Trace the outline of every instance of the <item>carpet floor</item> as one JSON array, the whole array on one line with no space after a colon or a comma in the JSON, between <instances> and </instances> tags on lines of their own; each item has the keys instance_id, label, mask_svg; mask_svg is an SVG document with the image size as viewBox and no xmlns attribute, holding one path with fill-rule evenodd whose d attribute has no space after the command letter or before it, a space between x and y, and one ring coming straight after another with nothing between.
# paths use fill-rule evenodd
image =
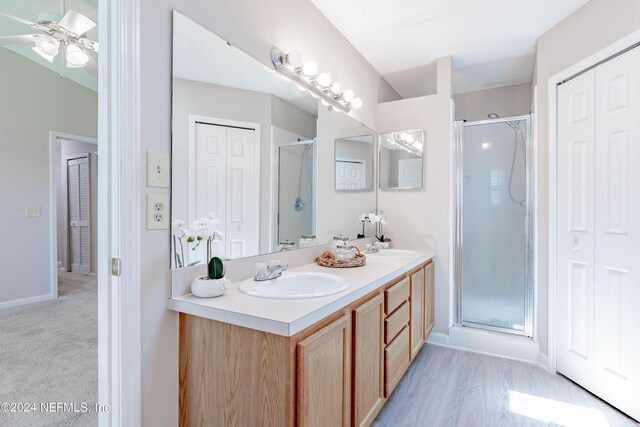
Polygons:
<instances>
[{"instance_id":1,"label":"carpet floor","mask_svg":"<svg viewBox=\"0 0 640 427\"><path fill-rule=\"evenodd\" d=\"M98 399L97 298L97 286L95 278L72 273L61 273L59 277L59 299L0 310L0 404L7 402L36 404L36 411L27 413L0 413L0 426L86 426L97 425L97 413L83 412L84 408L78 405L84 401L92 407ZM67 411L63 409L47 412L42 410L41 404L59 403L76 404L75 410Z\"/></svg>"}]
</instances>

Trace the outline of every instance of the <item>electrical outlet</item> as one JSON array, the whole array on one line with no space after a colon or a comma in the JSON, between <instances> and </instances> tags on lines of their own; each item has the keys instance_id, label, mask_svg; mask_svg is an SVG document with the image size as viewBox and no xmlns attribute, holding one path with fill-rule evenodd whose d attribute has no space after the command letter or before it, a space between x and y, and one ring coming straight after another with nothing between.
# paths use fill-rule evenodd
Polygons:
<instances>
[{"instance_id":1,"label":"electrical outlet","mask_svg":"<svg viewBox=\"0 0 640 427\"><path fill-rule=\"evenodd\" d=\"M170 184L170 157L168 154L155 152L151 151L147 151L147 186L154 187L169 188Z\"/></svg>"},{"instance_id":2,"label":"electrical outlet","mask_svg":"<svg viewBox=\"0 0 640 427\"><path fill-rule=\"evenodd\" d=\"M39 206L26 206L25 211L26 218L27 217L40 217L41 215L41 207Z\"/></svg>"},{"instance_id":3,"label":"electrical outlet","mask_svg":"<svg viewBox=\"0 0 640 427\"><path fill-rule=\"evenodd\" d=\"M169 229L169 196L165 195L147 194L147 230L165 230Z\"/></svg>"}]
</instances>

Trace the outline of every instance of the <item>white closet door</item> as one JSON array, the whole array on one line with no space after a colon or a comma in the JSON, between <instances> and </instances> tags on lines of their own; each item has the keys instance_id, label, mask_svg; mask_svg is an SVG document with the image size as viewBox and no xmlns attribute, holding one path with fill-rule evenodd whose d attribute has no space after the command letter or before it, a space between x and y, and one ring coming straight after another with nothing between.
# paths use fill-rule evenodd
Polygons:
<instances>
[{"instance_id":1,"label":"white closet door","mask_svg":"<svg viewBox=\"0 0 640 427\"><path fill-rule=\"evenodd\" d=\"M398 181L399 187L418 188L422 186L422 163L423 163L422 159L400 159L398 162Z\"/></svg>"},{"instance_id":2,"label":"white closet door","mask_svg":"<svg viewBox=\"0 0 640 427\"><path fill-rule=\"evenodd\" d=\"M211 212L215 212L217 216L221 221L223 229L226 221L226 195L227 179L226 168L227 146L227 127L196 123L196 150L195 211L192 220L206 216ZM225 240L212 246L212 256L227 258ZM204 244L197 249L195 256L190 252L189 263L199 260L204 262L206 257L206 248Z\"/></svg>"},{"instance_id":3,"label":"white closet door","mask_svg":"<svg viewBox=\"0 0 640 427\"><path fill-rule=\"evenodd\" d=\"M254 184L257 173L255 161L257 152L256 141L257 136L254 130L249 129L227 128L227 147L228 151L227 162L227 208L226 253L229 258L235 258L258 255L259 229L259 187Z\"/></svg>"},{"instance_id":4,"label":"white closet door","mask_svg":"<svg viewBox=\"0 0 640 427\"><path fill-rule=\"evenodd\" d=\"M595 222L593 206L594 196L595 84L595 70L592 70L558 87L558 144L557 148L558 174L558 282L557 305L558 313L557 370L588 388L594 387L594 374L593 370L594 350L593 332L594 328L594 232Z\"/></svg>"},{"instance_id":5,"label":"white closet door","mask_svg":"<svg viewBox=\"0 0 640 427\"><path fill-rule=\"evenodd\" d=\"M596 180L595 203L596 218L595 249L595 393L640 421L640 64L640 49L634 49L596 68L597 107L595 167Z\"/></svg>"},{"instance_id":6,"label":"white closet door","mask_svg":"<svg viewBox=\"0 0 640 427\"><path fill-rule=\"evenodd\" d=\"M343 190L349 190L366 189L366 170L364 161L358 161L336 160L336 189Z\"/></svg>"},{"instance_id":7,"label":"white closet door","mask_svg":"<svg viewBox=\"0 0 640 427\"><path fill-rule=\"evenodd\" d=\"M84 274L89 274L91 270L90 263L91 258L90 245L90 187L89 164L88 155L81 158L71 159L67 160L67 180L69 235L69 253L71 261L71 271Z\"/></svg>"}]
</instances>

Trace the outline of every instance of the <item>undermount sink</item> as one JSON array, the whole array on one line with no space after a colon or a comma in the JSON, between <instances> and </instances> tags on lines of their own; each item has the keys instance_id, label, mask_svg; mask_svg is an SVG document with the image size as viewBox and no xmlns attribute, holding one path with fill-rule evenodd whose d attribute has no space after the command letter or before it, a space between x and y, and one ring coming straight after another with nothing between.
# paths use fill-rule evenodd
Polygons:
<instances>
[{"instance_id":1,"label":"undermount sink","mask_svg":"<svg viewBox=\"0 0 640 427\"><path fill-rule=\"evenodd\" d=\"M350 285L347 281L340 277L335 275L322 273L305 273L285 272L283 275L275 279L263 281L246 280L239 285L239 290L244 293L251 296L264 298L285 299L300 299L321 297L335 294L346 290Z\"/></svg>"},{"instance_id":2,"label":"undermount sink","mask_svg":"<svg viewBox=\"0 0 640 427\"><path fill-rule=\"evenodd\" d=\"M417 252L412 250L396 249L380 249L377 253L367 254L367 256L386 258L412 258L421 255Z\"/></svg>"}]
</instances>

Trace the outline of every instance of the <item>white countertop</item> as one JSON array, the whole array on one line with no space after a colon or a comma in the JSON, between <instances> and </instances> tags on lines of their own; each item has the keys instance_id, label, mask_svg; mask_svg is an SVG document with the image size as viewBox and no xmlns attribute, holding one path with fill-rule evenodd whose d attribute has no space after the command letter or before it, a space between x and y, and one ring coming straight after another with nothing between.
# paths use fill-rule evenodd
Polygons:
<instances>
[{"instance_id":1,"label":"white countertop","mask_svg":"<svg viewBox=\"0 0 640 427\"><path fill-rule=\"evenodd\" d=\"M176 311L266 332L284 336L292 336L371 292L434 257L435 251L421 251L419 256L412 258L385 258L368 256L366 266L355 268L326 268L313 263L290 269L291 272L316 272L329 273L342 277L352 285L343 292L325 297L305 299L274 299L253 297L238 291L238 283L233 283L223 296L215 298L199 298L190 294L169 299L169 308Z\"/></svg>"}]
</instances>

